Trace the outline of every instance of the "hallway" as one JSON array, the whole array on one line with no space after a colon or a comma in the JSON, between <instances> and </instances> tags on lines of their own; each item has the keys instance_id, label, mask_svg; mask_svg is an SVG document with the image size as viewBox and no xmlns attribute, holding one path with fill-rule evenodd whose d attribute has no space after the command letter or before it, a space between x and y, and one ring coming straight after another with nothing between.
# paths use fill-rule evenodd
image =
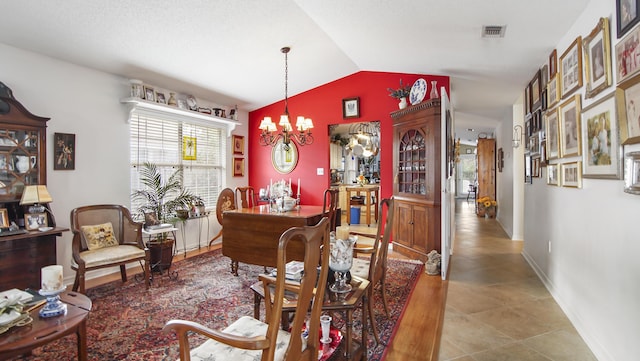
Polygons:
<instances>
[{"instance_id":1,"label":"hallway","mask_svg":"<svg viewBox=\"0 0 640 361\"><path fill-rule=\"evenodd\" d=\"M456 234L450 271L445 316L440 347L439 360L474 361L534 361L597 360L521 254L523 243L509 239L496 220L479 218L475 215L473 202L456 200Z\"/></svg>"}]
</instances>

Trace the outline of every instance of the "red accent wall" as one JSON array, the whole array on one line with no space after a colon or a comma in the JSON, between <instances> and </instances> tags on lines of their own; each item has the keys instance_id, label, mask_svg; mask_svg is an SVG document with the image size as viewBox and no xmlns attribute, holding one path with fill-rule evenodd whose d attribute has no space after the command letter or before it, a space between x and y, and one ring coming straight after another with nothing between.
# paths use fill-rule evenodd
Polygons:
<instances>
[{"instance_id":1,"label":"red accent wall","mask_svg":"<svg viewBox=\"0 0 640 361\"><path fill-rule=\"evenodd\" d=\"M372 121L381 121L380 147L381 189L380 197L384 198L392 196L393 168L393 153L392 149L393 133L390 112L398 110L398 100L390 97L387 88L398 89L400 79L406 84L411 85L419 78L426 79L428 86L427 99L431 90L431 80L437 81L437 88L444 86L449 95L449 77L420 74L412 74L362 71L288 98L288 108L295 127L295 116L300 115L313 119L314 124L313 133L314 141L312 145L298 146L299 160L295 169L290 174L280 174L271 166L271 147L258 145L260 132L258 128L261 120L266 116L271 116L276 124L285 107L283 100L256 110L249 113L248 155L249 184L257 190L266 187L272 178L274 182L281 179L291 180L294 193L296 192L298 179L302 182L301 204L322 205L322 196L324 191L330 184L329 124L333 124ZM360 97L360 118L342 119L342 98ZM324 175L320 176L316 174L317 168L324 168Z\"/></svg>"}]
</instances>

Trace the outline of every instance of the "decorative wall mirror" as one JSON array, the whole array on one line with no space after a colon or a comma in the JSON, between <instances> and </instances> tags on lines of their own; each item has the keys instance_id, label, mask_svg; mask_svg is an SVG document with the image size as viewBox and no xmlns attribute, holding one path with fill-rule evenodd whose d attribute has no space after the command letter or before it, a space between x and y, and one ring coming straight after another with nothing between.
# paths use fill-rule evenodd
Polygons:
<instances>
[{"instance_id":1,"label":"decorative wall mirror","mask_svg":"<svg viewBox=\"0 0 640 361\"><path fill-rule=\"evenodd\" d=\"M296 146L294 142L290 142L288 146L283 143L281 138L272 149L272 153L271 157L273 166L276 171L280 173L285 174L292 172L295 168L297 164L298 160L298 151Z\"/></svg>"}]
</instances>

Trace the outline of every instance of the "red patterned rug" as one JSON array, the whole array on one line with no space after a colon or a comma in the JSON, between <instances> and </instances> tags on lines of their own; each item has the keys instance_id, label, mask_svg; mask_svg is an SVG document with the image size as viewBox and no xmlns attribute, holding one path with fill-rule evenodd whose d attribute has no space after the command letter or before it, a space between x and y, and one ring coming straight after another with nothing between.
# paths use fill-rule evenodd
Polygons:
<instances>
[{"instance_id":1,"label":"red patterned rug","mask_svg":"<svg viewBox=\"0 0 640 361\"><path fill-rule=\"evenodd\" d=\"M263 272L263 267L240 264L238 278L230 274L230 260L218 250L183 260L176 257L171 270L178 273L178 279L171 279L165 275L156 275L151 289L146 291L142 282L131 279L126 284L116 281L87 290L87 294L93 302L93 308L87 323L88 347L88 359L97 361L126 360L178 360L178 344L174 334L162 332L162 328L169 319L193 320L215 329L222 329L242 315L253 315L253 293L248 287L257 280L258 273ZM422 269L423 264L389 259L387 284L390 318L386 318L378 292L375 297L376 319L382 343L389 344L412 290ZM72 335L37 349L26 360L76 360L76 338ZM368 347L368 360L381 360L385 349L383 345L376 345L370 333ZM356 320L354 334L359 336L362 325ZM354 319L359 321L359 316L355 315Z\"/></svg>"}]
</instances>

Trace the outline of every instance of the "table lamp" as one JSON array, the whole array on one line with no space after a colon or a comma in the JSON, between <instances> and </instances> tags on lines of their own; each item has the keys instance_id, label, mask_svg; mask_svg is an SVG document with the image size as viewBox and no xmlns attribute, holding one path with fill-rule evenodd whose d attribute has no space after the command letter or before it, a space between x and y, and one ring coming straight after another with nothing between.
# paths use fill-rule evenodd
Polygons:
<instances>
[{"instance_id":1,"label":"table lamp","mask_svg":"<svg viewBox=\"0 0 640 361\"><path fill-rule=\"evenodd\" d=\"M48 203L52 202L52 198L47 189L45 185L29 185L24 188L20 202L20 205L31 205L28 209L28 213L42 213L46 210L42 203Z\"/></svg>"}]
</instances>

